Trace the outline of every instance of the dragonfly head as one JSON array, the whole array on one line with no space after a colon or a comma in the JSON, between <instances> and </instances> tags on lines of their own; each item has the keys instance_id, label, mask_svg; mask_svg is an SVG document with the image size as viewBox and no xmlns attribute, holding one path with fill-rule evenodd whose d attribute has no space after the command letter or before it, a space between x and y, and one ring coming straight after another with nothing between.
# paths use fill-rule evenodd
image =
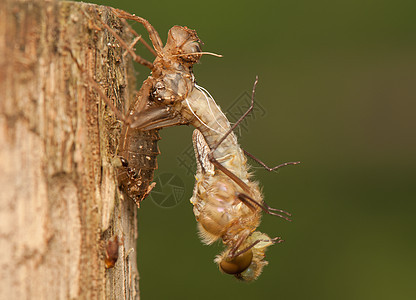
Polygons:
<instances>
[{"instance_id":1,"label":"dragonfly head","mask_svg":"<svg viewBox=\"0 0 416 300\"><path fill-rule=\"evenodd\" d=\"M215 258L215 262L218 264L220 271L227 274L234 275L237 279L248 282L257 279L260 275L263 269L268 263L268 262L264 260L266 248L274 244L275 240L268 237L266 234L257 231L252 234L240 248L245 248L249 245L255 243L256 244L246 251L239 255L234 257L230 257L230 248L229 248ZM254 243L258 240L260 242Z\"/></svg>"},{"instance_id":2,"label":"dragonfly head","mask_svg":"<svg viewBox=\"0 0 416 300\"><path fill-rule=\"evenodd\" d=\"M192 30L186 27L178 26L174 26L169 30L168 37L166 44L164 48L164 52L170 56L177 57L180 63L190 66L198 62L202 55L201 52L200 41L195 30Z\"/></svg>"}]
</instances>

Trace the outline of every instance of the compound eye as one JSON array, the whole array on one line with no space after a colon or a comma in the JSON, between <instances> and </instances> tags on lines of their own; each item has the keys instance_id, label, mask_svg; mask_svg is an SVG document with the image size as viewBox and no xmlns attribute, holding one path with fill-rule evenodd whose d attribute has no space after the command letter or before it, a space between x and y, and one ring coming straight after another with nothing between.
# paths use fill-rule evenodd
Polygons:
<instances>
[{"instance_id":1,"label":"compound eye","mask_svg":"<svg viewBox=\"0 0 416 300\"><path fill-rule=\"evenodd\" d=\"M191 41L193 42L188 42L188 43L184 45L182 49L184 54L190 54L182 56L182 60L186 61L193 64L197 62L200 59L201 55L197 53L201 52L201 49L199 44L197 43L199 42Z\"/></svg>"},{"instance_id":2,"label":"compound eye","mask_svg":"<svg viewBox=\"0 0 416 300\"><path fill-rule=\"evenodd\" d=\"M251 250L248 250L248 251L232 259L226 259L226 258L221 261L219 265L221 269L224 273L231 274L238 274L242 272L248 268L252 262L253 254Z\"/></svg>"},{"instance_id":3,"label":"compound eye","mask_svg":"<svg viewBox=\"0 0 416 300\"><path fill-rule=\"evenodd\" d=\"M192 47L193 46L192 52L195 52L193 53L197 52L201 52L201 49L199 44L197 43L193 43Z\"/></svg>"},{"instance_id":4,"label":"compound eye","mask_svg":"<svg viewBox=\"0 0 416 300\"><path fill-rule=\"evenodd\" d=\"M191 53L195 55L199 52L201 52L201 50L200 46L197 42L191 41L193 42L189 42L183 46L183 52L186 53Z\"/></svg>"}]
</instances>

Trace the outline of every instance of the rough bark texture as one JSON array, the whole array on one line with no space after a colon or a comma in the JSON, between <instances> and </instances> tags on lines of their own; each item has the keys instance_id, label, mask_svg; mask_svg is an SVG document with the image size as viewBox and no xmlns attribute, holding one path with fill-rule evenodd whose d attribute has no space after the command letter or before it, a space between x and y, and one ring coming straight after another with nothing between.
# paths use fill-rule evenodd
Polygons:
<instances>
[{"instance_id":1,"label":"rough bark texture","mask_svg":"<svg viewBox=\"0 0 416 300\"><path fill-rule=\"evenodd\" d=\"M0 267L0 299L138 299L138 276L135 251L137 234L136 207L133 201L119 197L115 181L115 170L111 163L116 148L120 124L106 108L94 89L87 84L85 72L106 88L107 94L119 107L133 96L134 82L130 82L131 64L126 62L113 37L101 28L96 18L101 18L119 32L124 28L106 7L82 3L46 1L22 1L2 0L0 4ZM119 257L114 268L106 269L104 262L105 248L109 239L116 234L120 242ZM87 71L81 73L79 66Z\"/></svg>"}]
</instances>

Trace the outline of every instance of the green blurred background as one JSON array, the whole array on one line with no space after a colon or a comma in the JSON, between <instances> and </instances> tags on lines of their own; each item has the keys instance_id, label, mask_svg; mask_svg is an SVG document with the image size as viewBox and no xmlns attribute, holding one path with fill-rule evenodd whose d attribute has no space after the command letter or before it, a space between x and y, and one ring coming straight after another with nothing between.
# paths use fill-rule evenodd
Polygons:
<instances>
[{"instance_id":1,"label":"green blurred background","mask_svg":"<svg viewBox=\"0 0 416 300\"><path fill-rule=\"evenodd\" d=\"M270 164L296 160L302 161L301 165L282 169L277 173L271 173L256 167L255 176L264 188L265 199L270 205L292 212L294 221L290 223L270 216L264 216L260 229L272 236L283 236L285 243L271 247L266 255L270 263L257 282L246 284L220 273L212 259L223 249L220 244L205 246L200 243L190 202L194 179L177 161L191 144L192 127L167 128L161 131L159 166L156 176L165 173L175 174L185 182L185 192L182 203L170 208L161 208L151 200L146 200L139 212L139 265L141 298L147 299L416 299L416 192L415 88L416 70L416 1L374 1L260 1L209 1L198 3L194 1L95 1L141 15L152 23L165 41L168 29L174 25L185 25L196 30L204 44L203 50L223 54L223 59L205 55L194 70L198 83L209 90L225 111L245 92L250 92L255 76L260 77L255 100L266 111L249 120L248 129L241 130L240 142L244 148ZM148 69L138 66L141 82L148 74ZM146 35L142 27L136 26L137 30ZM146 51L140 47L140 55Z\"/></svg>"}]
</instances>

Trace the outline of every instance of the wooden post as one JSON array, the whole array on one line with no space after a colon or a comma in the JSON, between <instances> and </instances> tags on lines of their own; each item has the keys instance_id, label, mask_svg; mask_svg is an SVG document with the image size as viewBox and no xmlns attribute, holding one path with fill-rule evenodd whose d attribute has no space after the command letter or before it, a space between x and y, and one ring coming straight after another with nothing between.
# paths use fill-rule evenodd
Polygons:
<instances>
[{"instance_id":1,"label":"wooden post","mask_svg":"<svg viewBox=\"0 0 416 300\"><path fill-rule=\"evenodd\" d=\"M116 172L111 162L116 150L120 124L106 107L94 89L88 84L85 73L97 81L119 108L134 97L135 82L132 73L132 65L113 37L100 26L97 17L109 24L122 36L126 37L123 26L107 7L83 3L50 1L23 1L3 0L0 4L0 266L0 299L139 299L138 275L136 263L137 207L133 201L120 197L115 180ZM114 236L119 237L119 256L114 268L106 269L104 259L107 242Z\"/></svg>"}]
</instances>

